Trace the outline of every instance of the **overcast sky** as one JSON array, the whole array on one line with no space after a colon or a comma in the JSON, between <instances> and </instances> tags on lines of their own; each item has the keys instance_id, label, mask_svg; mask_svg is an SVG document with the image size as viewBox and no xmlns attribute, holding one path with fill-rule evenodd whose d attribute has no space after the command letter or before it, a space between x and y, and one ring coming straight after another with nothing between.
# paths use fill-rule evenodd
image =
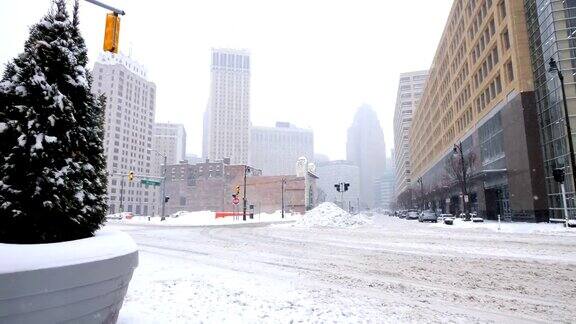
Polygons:
<instances>
[{"instance_id":1,"label":"overcast sky","mask_svg":"<svg viewBox=\"0 0 576 324\"><path fill-rule=\"evenodd\" d=\"M153 1L143 0L102 0L126 11L121 23L120 49L146 67L149 79L157 84L156 120L183 123L187 130L188 153L201 154L202 118L209 95L210 71L210 48L215 47L245 48L251 52L251 120L253 125L273 126L276 121L287 121L302 127L313 128L315 137L315 152L327 155L332 159L345 159L346 131L352 122L355 111L363 103L369 104L378 112L388 151L393 145L392 123L399 73L429 68L453 0L370 1L364 0L339 1L335 0L196 0L192 1L174 0ZM2 66L21 51L30 25L38 21L50 6L51 0L0 0L0 62ZM81 28L90 52L90 68L101 51L106 10L81 1Z\"/></svg>"}]
</instances>

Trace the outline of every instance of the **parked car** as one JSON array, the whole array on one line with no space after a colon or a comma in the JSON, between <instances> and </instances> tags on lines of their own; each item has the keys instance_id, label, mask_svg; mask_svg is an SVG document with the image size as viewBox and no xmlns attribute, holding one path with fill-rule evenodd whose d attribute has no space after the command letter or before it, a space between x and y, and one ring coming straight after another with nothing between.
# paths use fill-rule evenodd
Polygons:
<instances>
[{"instance_id":1,"label":"parked car","mask_svg":"<svg viewBox=\"0 0 576 324\"><path fill-rule=\"evenodd\" d=\"M432 222L436 222L438 221L438 217L436 213L432 211L428 210L427 210L420 213L418 218L419 222L427 222L425 221Z\"/></svg>"},{"instance_id":2,"label":"parked car","mask_svg":"<svg viewBox=\"0 0 576 324\"><path fill-rule=\"evenodd\" d=\"M132 212L120 212L122 213L118 213L107 215L106 218L109 219L114 219L118 220L123 219L130 219L134 216Z\"/></svg>"},{"instance_id":3,"label":"parked car","mask_svg":"<svg viewBox=\"0 0 576 324\"><path fill-rule=\"evenodd\" d=\"M183 214L187 212L185 211L178 211L170 215L171 218L175 218L179 217Z\"/></svg>"},{"instance_id":4,"label":"parked car","mask_svg":"<svg viewBox=\"0 0 576 324\"><path fill-rule=\"evenodd\" d=\"M441 213L438 218L441 220L444 220L446 218L453 218L453 215L448 213Z\"/></svg>"},{"instance_id":5,"label":"parked car","mask_svg":"<svg viewBox=\"0 0 576 324\"><path fill-rule=\"evenodd\" d=\"M419 213L416 211L409 211L406 216L406 219L411 220L415 220L419 219Z\"/></svg>"}]
</instances>

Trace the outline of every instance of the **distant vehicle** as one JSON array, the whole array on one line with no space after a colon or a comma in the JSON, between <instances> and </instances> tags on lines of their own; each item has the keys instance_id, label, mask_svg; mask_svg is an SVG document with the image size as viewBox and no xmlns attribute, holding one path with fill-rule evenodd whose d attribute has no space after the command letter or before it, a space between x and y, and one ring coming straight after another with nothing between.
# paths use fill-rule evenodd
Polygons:
<instances>
[{"instance_id":1,"label":"distant vehicle","mask_svg":"<svg viewBox=\"0 0 576 324\"><path fill-rule=\"evenodd\" d=\"M484 219L482 217L478 217L476 213L471 214L472 217L471 218L472 222L484 222Z\"/></svg>"},{"instance_id":2,"label":"distant vehicle","mask_svg":"<svg viewBox=\"0 0 576 324\"><path fill-rule=\"evenodd\" d=\"M122 213L118 213L107 215L106 218L109 219L114 219L118 220L125 219L130 219L134 216L132 212L120 212Z\"/></svg>"},{"instance_id":3,"label":"distant vehicle","mask_svg":"<svg viewBox=\"0 0 576 324\"><path fill-rule=\"evenodd\" d=\"M444 224L451 225L453 225L454 221L454 217L447 217L449 216L443 218L443 220Z\"/></svg>"},{"instance_id":4,"label":"distant vehicle","mask_svg":"<svg viewBox=\"0 0 576 324\"><path fill-rule=\"evenodd\" d=\"M122 217L121 213L114 213L116 214L112 214L106 215L106 219L113 219L117 220L122 219Z\"/></svg>"},{"instance_id":5,"label":"distant vehicle","mask_svg":"<svg viewBox=\"0 0 576 324\"><path fill-rule=\"evenodd\" d=\"M406 219L411 220L415 220L419 219L419 213L416 211L409 211L406 216Z\"/></svg>"},{"instance_id":6,"label":"distant vehicle","mask_svg":"<svg viewBox=\"0 0 576 324\"><path fill-rule=\"evenodd\" d=\"M441 213L438 218L442 220L444 220L446 218L453 218L453 215L448 213Z\"/></svg>"},{"instance_id":7,"label":"distant vehicle","mask_svg":"<svg viewBox=\"0 0 576 324\"><path fill-rule=\"evenodd\" d=\"M177 218L186 213L186 211L178 211L170 215L171 218Z\"/></svg>"},{"instance_id":8,"label":"distant vehicle","mask_svg":"<svg viewBox=\"0 0 576 324\"><path fill-rule=\"evenodd\" d=\"M420 213L418 218L419 222L436 222L438 221L438 217L436 213L432 211L428 210L427 210Z\"/></svg>"}]
</instances>

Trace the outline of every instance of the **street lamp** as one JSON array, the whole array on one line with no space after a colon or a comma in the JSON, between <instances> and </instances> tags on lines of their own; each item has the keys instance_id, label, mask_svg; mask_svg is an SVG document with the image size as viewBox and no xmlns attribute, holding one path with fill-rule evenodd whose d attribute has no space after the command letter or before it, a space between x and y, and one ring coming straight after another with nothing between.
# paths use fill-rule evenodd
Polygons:
<instances>
[{"instance_id":1,"label":"street lamp","mask_svg":"<svg viewBox=\"0 0 576 324\"><path fill-rule=\"evenodd\" d=\"M468 220L469 214L470 213L469 208L469 199L467 189L466 178L467 168L465 160L462 146L462 142L459 142L459 144L454 144L453 150L454 154L459 154L461 159L462 177L462 190L463 208L464 206L466 220Z\"/></svg>"},{"instance_id":2,"label":"street lamp","mask_svg":"<svg viewBox=\"0 0 576 324\"><path fill-rule=\"evenodd\" d=\"M284 217L284 194L286 182L286 178L282 178L281 182L282 182L281 202L281 215L283 219Z\"/></svg>"},{"instance_id":3,"label":"street lamp","mask_svg":"<svg viewBox=\"0 0 576 324\"><path fill-rule=\"evenodd\" d=\"M423 186L423 182L422 177L419 177L416 182L420 184L420 195L421 205L421 209L424 210L424 197Z\"/></svg>"},{"instance_id":4,"label":"street lamp","mask_svg":"<svg viewBox=\"0 0 576 324\"><path fill-rule=\"evenodd\" d=\"M161 221L165 221L165 206L166 200L165 187L167 171L167 155L160 152L156 150L149 148L148 147L147 151L156 153L158 155L163 157L164 161L162 184L162 190L161 188L162 194L162 198L161 217Z\"/></svg>"},{"instance_id":5,"label":"street lamp","mask_svg":"<svg viewBox=\"0 0 576 324\"><path fill-rule=\"evenodd\" d=\"M573 178L573 183L576 187L576 179L575 166L576 164L574 154L574 150L572 136L571 128L568 111L565 90L564 78L562 73L555 60L551 56L549 63L549 73L557 72L558 78L560 79L562 95L564 115L566 129L568 141L570 157L572 178Z\"/></svg>"}]
</instances>

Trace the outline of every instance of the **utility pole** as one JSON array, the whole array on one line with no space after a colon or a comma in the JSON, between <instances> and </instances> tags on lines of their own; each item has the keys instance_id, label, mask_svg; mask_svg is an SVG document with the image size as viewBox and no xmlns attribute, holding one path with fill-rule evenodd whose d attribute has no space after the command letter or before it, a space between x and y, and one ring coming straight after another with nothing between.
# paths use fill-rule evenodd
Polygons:
<instances>
[{"instance_id":1,"label":"utility pole","mask_svg":"<svg viewBox=\"0 0 576 324\"><path fill-rule=\"evenodd\" d=\"M244 165L244 182L243 187L244 185L243 202L243 221L246 221L247 199L246 190L247 187L246 184L246 180L247 172L250 170L248 166L246 165Z\"/></svg>"}]
</instances>

